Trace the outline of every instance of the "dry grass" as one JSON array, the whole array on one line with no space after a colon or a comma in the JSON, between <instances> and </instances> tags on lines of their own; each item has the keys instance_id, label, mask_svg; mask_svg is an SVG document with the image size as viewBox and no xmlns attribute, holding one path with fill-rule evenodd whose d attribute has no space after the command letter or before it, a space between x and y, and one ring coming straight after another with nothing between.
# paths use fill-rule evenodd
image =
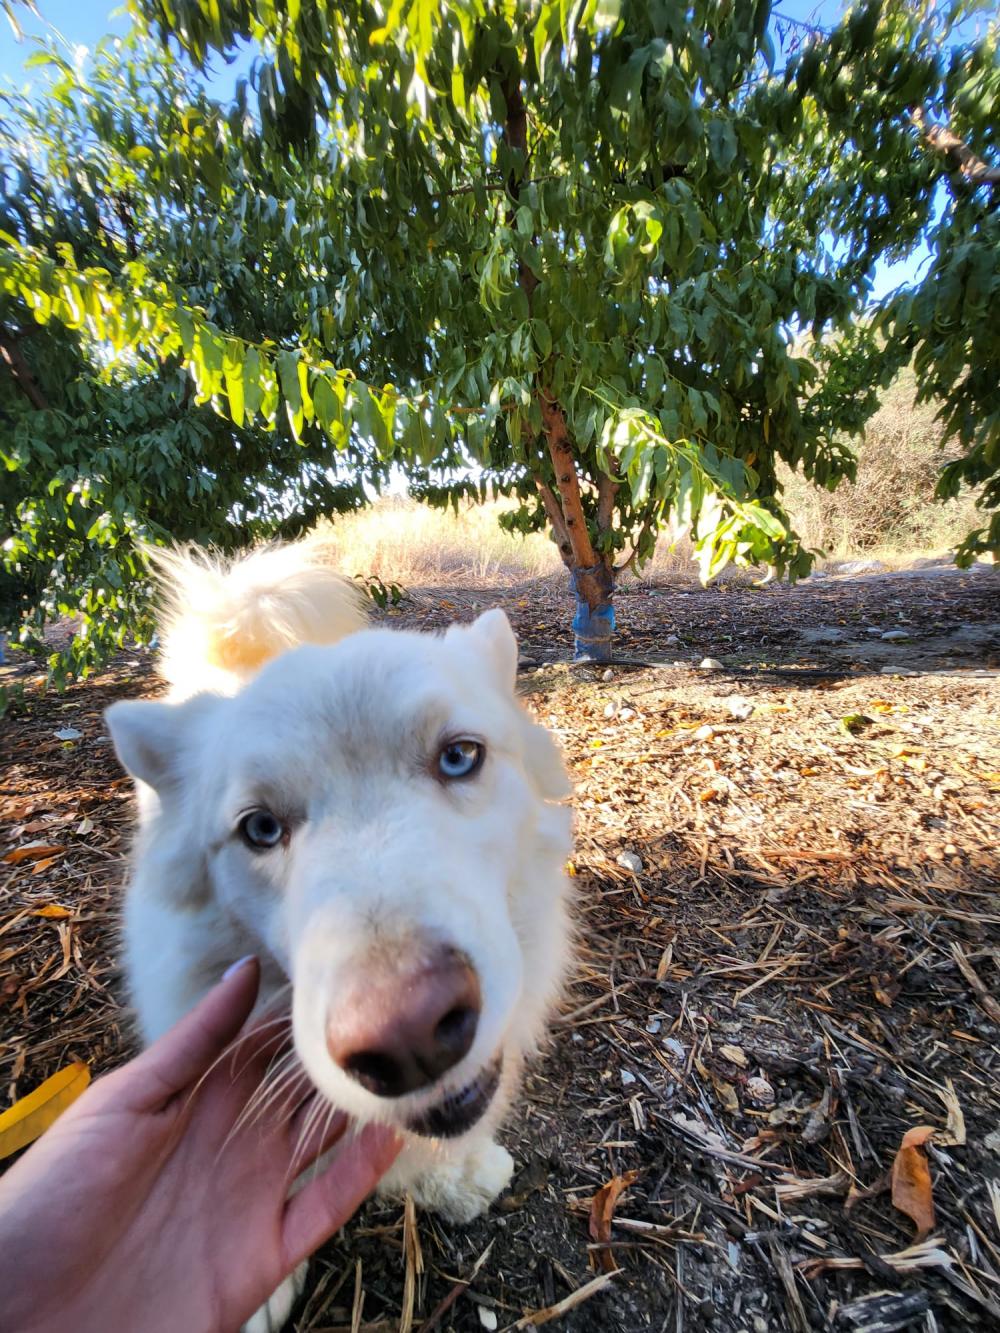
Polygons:
<instances>
[{"instance_id":1,"label":"dry grass","mask_svg":"<svg viewBox=\"0 0 1000 1333\"><path fill-rule=\"evenodd\" d=\"M519 538L501 530L498 518L512 504L497 500L481 506L463 506L459 513L433 509L406 498L386 497L366 510L341 517L320 531L336 567L347 576L362 574L409 586L463 583L477 586L501 585L558 574L562 565L553 543L543 533Z\"/></svg>"},{"instance_id":2,"label":"dry grass","mask_svg":"<svg viewBox=\"0 0 1000 1333\"><path fill-rule=\"evenodd\" d=\"M809 549L822 550L829 559L873 557L894 568L905 557L940 555L952 550L972 528L983 525L983 513L975 507L975 493L968 492L945 504L933 500L940 467L962 453L956 445L942 438L935 403L917 404L912 373L907 371L886 391L880 408L870 421L863 440L853 442L859 460L855 484L843 483L833 494L817 488L786 468L779 469L786 505L798 534Z\"/></svg>"}]
</instances>

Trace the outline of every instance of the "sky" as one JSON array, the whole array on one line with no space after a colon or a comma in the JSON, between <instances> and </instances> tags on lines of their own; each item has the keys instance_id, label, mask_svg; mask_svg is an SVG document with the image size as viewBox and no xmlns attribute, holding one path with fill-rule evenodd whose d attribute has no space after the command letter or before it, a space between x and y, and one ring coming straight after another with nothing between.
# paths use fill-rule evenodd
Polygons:
<instances>
[{"instance_id":1,"label":"sky","mask_svg":"<svg viewBox=\"0 0 1000 1333\"><path fill-rule=\"evenodd\" d=\"M4 16L0 13L0 81L22 86L32 78L32 72L23 71L23 62L35 48L31 37L44 33L49 24L60 33L71 50L81 46L91 49L106 35L125 35L130 21L122 0L36 0L40 19L20 5L17 12L26 38L18 43ZM773 7L779 16L830 26L835 23L843 7L840 0L785 0ZM880 265L876 272L872 297L877 299L897 286L911 281L930 256L924 247L900 263ZM219 56L213 61L206 81L211 94L223 100L232 94L238 76L246 74L250 61L245 52L234 65L228 66Z\"/></svg>"}]
</instances>

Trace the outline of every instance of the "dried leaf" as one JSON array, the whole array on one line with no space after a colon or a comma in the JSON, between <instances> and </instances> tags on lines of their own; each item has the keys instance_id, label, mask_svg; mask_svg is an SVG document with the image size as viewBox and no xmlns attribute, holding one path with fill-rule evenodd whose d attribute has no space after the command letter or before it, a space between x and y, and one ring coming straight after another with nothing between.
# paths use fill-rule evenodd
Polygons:
<instances>
[{"instance_id":1,"label":"dried leaf","mask_svg":"<svg viewBox=\"0 0 1000 1333\"><path fill-rule=\"evenodd\" d=\"M50 903L38 909L33 910L30 915L47 919L63 919L73 916L72 910L56 903Z\"/></svg>"},{"instance_id":2,"label":"dried leaf","mask_svg":"<svg viewBox=\"0 0 1000 1333\"><path fill-rule=\"evenodd\" d=\"M36 843L24 845L9 852L2 858L5 863L18 864L26 860L35 860L56 855L66 850L64 846Z\"/></svg>"},{"instance_id":3,"label":"dried leaf","mask_svg":"<svg viewBox=\"0 0 1000 1333\"><path fill-rule=\"evenodd\" d=\"M611 1223L618 1200L626 1189L634 1182L638 1174L635 1170L620 1176L615 1176L598 1190L592 1198L589 1217L589 1233L593 1241L601 1245L607 1245L611 1239ZM592 1250L593 1259L606 1275L615 1272L618 1267L609 1249Z\"/></svg>"},{"instance_id":4,"label":"dried leaf","mask_svg":"<svg viewBox=\"0 0 1000 1333\"><path fill-rule=\"evenodd\" d=\"M745 1068L747 1065L747 1060L745 1054L741 1048L731 1044L723 1044L718 1047L718 1054L725 1059L738 1067Z\"/></svg>"},{"instance_id":5,"label":"dried leaf","mask_svg":"<svg viewBox=\"0 0 1000 1333\"><path fill-rule=\"evenodd\" d=\"M83 1061L75 1060L45 1081L31 1093L20 1099L0 1116L0 1160L27 1146L40 1136L77 1098L90 1083L90 1069Z\"/></svg>"},{"instance_id":6,"label":"dried leaf","mask_svg":"<svg viewBox=\"0 0 1000 1333\"><path fill-rule=\"evenodd\" d=\"M917 1229L915 1242L921 1242L934 1228L934 1210L931 1179L927 1157L922 1147L936 1131L930 1126L918 1126L906 1131L893 1164L891 1175L892 1205L912 1219Z\"/></svg>"}]
</instances>

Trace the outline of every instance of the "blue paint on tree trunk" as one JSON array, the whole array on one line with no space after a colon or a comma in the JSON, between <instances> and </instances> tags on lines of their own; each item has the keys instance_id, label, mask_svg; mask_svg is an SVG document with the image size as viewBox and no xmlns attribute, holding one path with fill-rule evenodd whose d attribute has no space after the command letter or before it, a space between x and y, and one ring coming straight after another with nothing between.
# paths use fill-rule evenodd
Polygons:
<instances>
[{"instance_id":1,"label":"blue paint on tree trunk","mask_svg":"<svg viewBox=\"0 0 1000 1333\"><path fill-rule=\"evenodd\" d=\"M571 573L570 580L572 589L576 597L577 607L573 622L575 638L574 659L580 661L610 662L612 658L612 645L615 626L615 616L611 593L594 607L590 607L586 599L579 593L575 577Z\"/></svg>"}]
</instances>

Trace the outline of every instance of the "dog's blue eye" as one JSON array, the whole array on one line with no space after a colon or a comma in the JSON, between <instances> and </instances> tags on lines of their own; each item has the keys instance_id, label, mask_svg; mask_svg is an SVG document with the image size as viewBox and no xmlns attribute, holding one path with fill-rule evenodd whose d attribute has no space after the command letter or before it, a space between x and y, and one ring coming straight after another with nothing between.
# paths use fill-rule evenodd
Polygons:
<instances>
[{"instance_id":1,"label":"dog's blue eye","mask_svg":"<svg viewBox=\"0 0 1000 1333\"><path fill-rule=\"evenodd\" d=\"M272 848L282 842L288 831L286 827L276 816L266 809L257 809L244 816L239 825L239 832L245 843L253 849L264 850Z\"/></svg>"},{"instance_id":2,"label":"dog's blue eye","mask_svg":"<svg viewBox=\"0 0 1000 1333\"><path fill-rule=\"evenodd\" d=\"M485 747L478 742L470 740L456 740L447 743L441 750L438 757L438 769L441 776L449 781L470 776L481 766L485 753Z\"/></svg>"}]
</instances>

